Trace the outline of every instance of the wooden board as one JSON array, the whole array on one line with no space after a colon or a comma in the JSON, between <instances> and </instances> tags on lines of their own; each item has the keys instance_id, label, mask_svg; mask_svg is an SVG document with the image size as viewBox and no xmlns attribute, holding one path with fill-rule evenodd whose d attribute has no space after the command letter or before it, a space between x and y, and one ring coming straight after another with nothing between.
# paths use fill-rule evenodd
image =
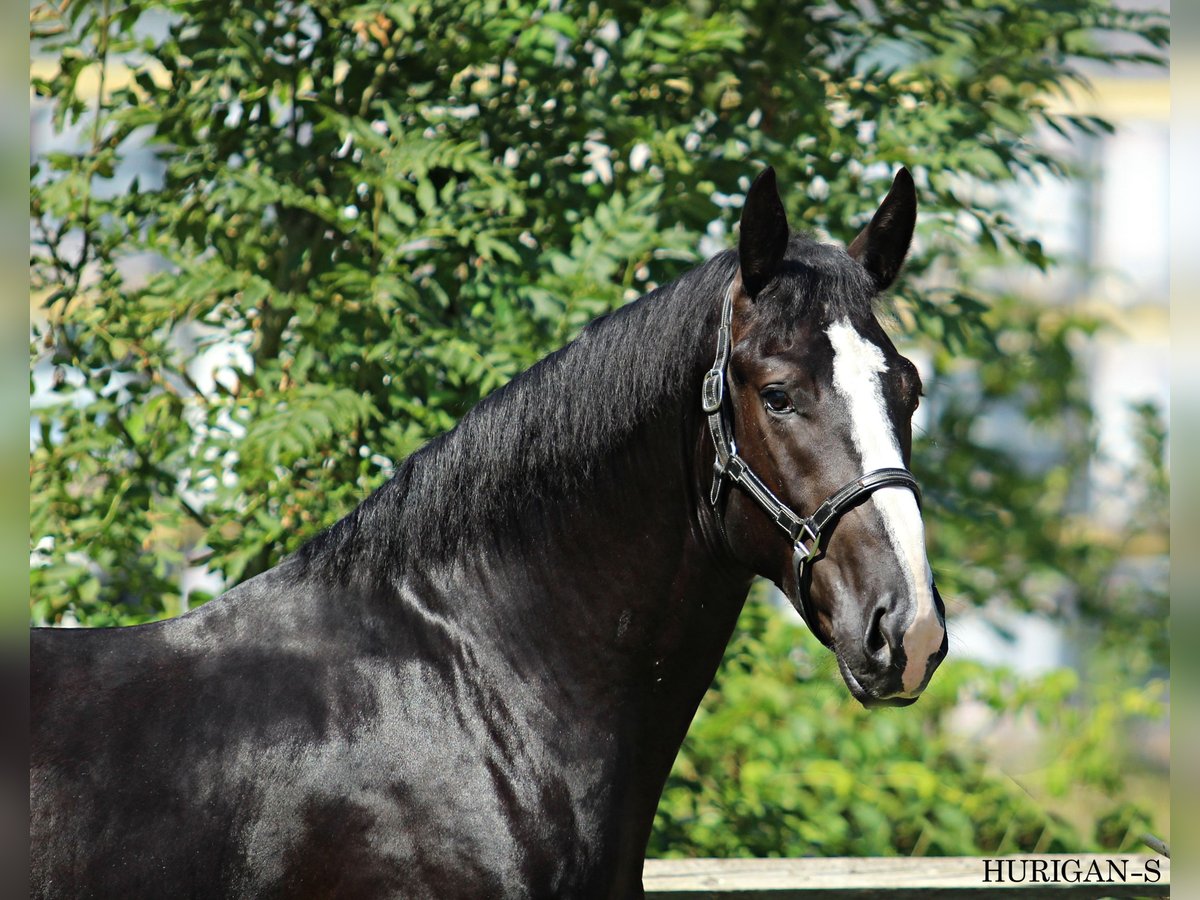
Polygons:
<instances>
[{"instance_id":1,"label":"wooden board","mask_svg":"<svg viewBox=\"0 0 1200 900\"><path fill-rule=\"evenodd\" d=\"M647 900L744 900L761 897L777 900L857 900L861 898L971 898L991 897L1024 898L1099 898L1168 897L1170 892L1170 860L1158 856L1034 855L985 859L965 857L646 860L643 879Z\"/></svg>"}]
</instances>

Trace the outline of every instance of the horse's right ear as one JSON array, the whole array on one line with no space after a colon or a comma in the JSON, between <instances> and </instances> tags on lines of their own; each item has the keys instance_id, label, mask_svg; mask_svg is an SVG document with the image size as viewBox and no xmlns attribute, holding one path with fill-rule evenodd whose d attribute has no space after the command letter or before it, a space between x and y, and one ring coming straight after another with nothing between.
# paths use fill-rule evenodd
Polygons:
<instances>
[{"instance_id":1,"label":"horse's right ear","mask_svg":"<svg viewBox=\"0 0 1200 900\"><path fill-rule=\"evenodd\" d=\"M768 167L758 175L747 192L741 218L739 244L738 248L742 285L751 297L756 296L775 274L785 255L789 231L786 214L778 193L774 168Z\"/></svg>"},{"instance_id":2,"label":"horse's right ear","mask_svg":"<svg viewBox=\"0 0 1200 900\"><path fill-rule=\"evenodd\" d=\"M914 181L907 168L901 167L896 174L891 188L870 222L847 248L848 254L864 266L872 277L878 290L886 290L896 278L902 266L910 245L916 221L917 203Z\"/></svg>"}]
</instances>

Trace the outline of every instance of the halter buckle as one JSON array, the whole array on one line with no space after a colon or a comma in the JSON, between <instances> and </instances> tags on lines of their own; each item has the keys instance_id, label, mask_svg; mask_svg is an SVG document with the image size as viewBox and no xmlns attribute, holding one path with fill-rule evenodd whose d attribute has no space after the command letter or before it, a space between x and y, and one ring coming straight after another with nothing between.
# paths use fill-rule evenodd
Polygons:
<instances>
[{"instance_id":1,"label":"halter buckle","mask_svg":"<svg viewBox=\"0 0 1200 900\"><path fill-rule=\"evenodd\" d=\"M711 369L705 374L702 385L702 408L704 412L711 415L719 411L722 407L724 396L724 375L721 369Z\"/></svg>"},{"instance_id":2,"label":"halter buckle","mask_svg":"<svg viewBox=\"0 0 1200 900\"><path fill-rule=\"evenodd\" d=\"M812 526L810 518L800 521L800 527L803 533L794 538L794 554L803 562L812 562L820 553L820 532Z\"/></svg>"}]
</instances>

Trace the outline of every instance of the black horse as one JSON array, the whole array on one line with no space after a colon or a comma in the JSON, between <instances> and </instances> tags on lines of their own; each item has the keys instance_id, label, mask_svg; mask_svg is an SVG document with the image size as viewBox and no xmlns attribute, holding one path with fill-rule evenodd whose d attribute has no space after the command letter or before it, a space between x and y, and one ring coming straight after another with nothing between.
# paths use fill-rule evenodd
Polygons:
<instances>
[{"instance_id":1,"label":"black horse","mask_svg":"<svg viewBox=\"0 0 1200 900\"><path fill-rule=\"evenodd\" d=\"M897 352L873 315L872 300L894 280L907 251L917 210L913 181L903 169L873 220L847 250L790 234L770 168L750 187L738 246L586 328L580 337L477 405L458 426L404 461L393 480L283 563L180 619L111 630L37 630L32 637L32 870L35 896L71 898L296 897L640 897L643 854L663 783L757 573L779 585L835 654L851 694L866 705L914 701L947 650L942 609L926 559L916 484L906 470L920 385L915 368Z\"/></svg>"}]
</instances>

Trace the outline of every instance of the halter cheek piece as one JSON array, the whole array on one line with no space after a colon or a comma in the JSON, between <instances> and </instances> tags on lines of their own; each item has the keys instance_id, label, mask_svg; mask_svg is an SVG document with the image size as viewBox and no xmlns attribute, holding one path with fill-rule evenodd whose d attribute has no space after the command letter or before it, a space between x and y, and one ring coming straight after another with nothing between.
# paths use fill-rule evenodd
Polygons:
<instances>
[{"instance_id":1,"label":"halter cheek piece","mask_svg":"<svg viewBox=\"0 0 1200 900\"><path fill-rule=\"evenodd\" d=\"M733 284L724 297L714 363L702 381L702 403L715 449L714 474L710 494L710 500L720 520L720 503L722 488L726 480L743 488L787 535L793 545L793 563L800 602L798 610L814 635L815 612L804 579L805 567L819 556L826 529L831 531L840 516L863 497L882 487L893 486L904 487L912 491L920 505L920 489L913 475L904 468L881 468L865 473L839 489L827 498L811 516L803 517L794 512L775 495L739 455L726 410L726 375L731 349L731 330L733 303Z\"/></svg>"}]
</instances>

